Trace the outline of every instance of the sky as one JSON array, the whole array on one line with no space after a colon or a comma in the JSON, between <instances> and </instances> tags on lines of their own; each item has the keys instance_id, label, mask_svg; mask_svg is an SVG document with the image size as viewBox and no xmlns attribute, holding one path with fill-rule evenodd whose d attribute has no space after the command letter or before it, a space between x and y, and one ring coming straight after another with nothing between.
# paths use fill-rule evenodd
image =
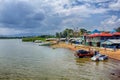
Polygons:
<instances>
[{"instance_id":1,"label":"sky","mask_svg":"<svg viewBox=\"0 0 120 80\"><path fill-rule=\"evenodd\" d=\"M33 35L53 34L54 34L57 32L63 31L64 29L69 28L74 29L78 27L80 30L80 28L84 28L91 31L95 29L109 31L120 26L120 0L0 0L0 36L11 36Z\"/></svg>"}]
</instances>

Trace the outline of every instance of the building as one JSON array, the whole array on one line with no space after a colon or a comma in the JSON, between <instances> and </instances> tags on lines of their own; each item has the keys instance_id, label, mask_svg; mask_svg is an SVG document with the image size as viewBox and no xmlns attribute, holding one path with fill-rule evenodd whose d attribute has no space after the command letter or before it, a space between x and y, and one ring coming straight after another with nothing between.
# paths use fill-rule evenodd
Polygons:
<instances>
[{"instance_id":1,"label":"building","mask_svg":"<svg viewBox=\"0 0 120 80\"><path fill-rule=\"evenodd\" d=\"M109 48L120 48L120 39L108 39L108 40L102 43L103 46L104 44L104 47Z\"/></svg>"},{"instance_id":2,"label":"building","mask_svg":"<svg viewBox=\"0 0 120 80\"><path fill-rule=\"evenodd\" d=\"M100 33L95 33L88 35L87 34L86 43L90 46L95 46L100 47L104 47L102 43L110 39L114 40L119 39L120 41L120 32L109 33L107 32L102 32Z\"/></svg>"}]
</instances>

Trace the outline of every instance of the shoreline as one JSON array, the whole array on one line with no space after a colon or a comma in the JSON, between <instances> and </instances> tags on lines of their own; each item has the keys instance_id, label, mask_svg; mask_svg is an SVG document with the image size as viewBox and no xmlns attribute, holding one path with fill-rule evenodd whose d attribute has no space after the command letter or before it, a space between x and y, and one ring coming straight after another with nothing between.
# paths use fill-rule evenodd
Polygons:
<instances>
[{"instance_id":1,"label":"shoreline","mask_svg":"<svg viewBox=\"0 0 120 80\"><path fill-rule=\"evenodd\" d=\"M118 60L120 61L120 49L118 49L115 51L112 49L107 49L109 48L105 49L105 48L94 47L82 45L77 45L68 43L68 44L64 42L59 42L61 43L53 45L50 47L55 48L66 48L71 50L74 51L81 49L89 51L90 49L94 50L98 50L101 54L107 55L108 57L113 59Z\"/></svg>"}]
</instances>

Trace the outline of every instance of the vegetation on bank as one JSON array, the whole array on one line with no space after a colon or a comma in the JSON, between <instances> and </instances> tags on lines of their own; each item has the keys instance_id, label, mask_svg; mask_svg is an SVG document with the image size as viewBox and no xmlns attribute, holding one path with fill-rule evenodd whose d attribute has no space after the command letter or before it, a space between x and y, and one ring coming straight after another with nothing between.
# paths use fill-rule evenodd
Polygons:
<instances>
[{"instance_id":1,"label":"vegetation on bank","mask_svg":"<svg viewBox=\"0 0 120 80\"><path fill-rule=\"evenodd\" d=\"M78 37L84 34L85 33L91 33L91 32L83 28L79 29L78 28L76 29L67 29L69 28L66 29L61 32L56 32L56 35L48 35L34 36L20 37L0 37L0 39L22 39L22 41L29 42L35 42L33 41L38 40L45 41L46 39L47 38L60 38L73 37ZM118 32L120 32L120 27L118 27L113 30L116 30Z\"/></svg>"},{"instance_id":2,"label":"vegetation on bank","mask_svg":"<svg viewBox=\"0 0 120 80\"><path fill-rule=\"evenodd\" d=\"M54 38L56 36L50 35L40 35L42 36L30 37L26 37L22 38L22 41L27 42L35 42L33 41L38 40L45 41L46 39L47 38Z\"/></svg>"},{"instance_id":3,"label":"vegetation on bank","mask_svg":"<svg viewBox=\"0 0 120 80\"><path fill-rule=\"evenodd\" d=\"M37 40L45 41L45 38L35 37L25 37L27 38L22 38L22 41L27 42L35 42L33 41Z\"/></svg>"},{"instance_id":4,"label":"vegetation on bank","mask_svg":"<svg viewBox=\"0 0 120 80\"><path fill-rule=\"evenodd\" d=\"M79 37L86 33L90 34L92 32L90 31L89 31L83 28L77 29L79 28L73 29L67 29L69 28L66 29L61 32L56 32L56 37L59 38L73 37ZM116 28L113 29L117 32L120 32L120 27L118 27ZM103 32L105 31L101 31L99 32ZM109 32L109 31L108 30L108 32Z\"/></svg>"},{"instance_id":5,"label":"vegetation on bank","mask_svg":"<svg viewBox=\"0 0 120 80\"><path fill-rule=\"evenodd\" d=\"M61 32L56 32L56 36L57 38L61 38L62 36L62 38L71 37L78 37L84 34L85 33L89 33L91 32L83 28L79 29L78 28L74 29L67 29L69 28L66 29Z\"/></svg>"},{"instance_id":6,"label":"vegetation on bank","mask_svg":"<svg viewBox=\"0 0 120 80\"><path fill-rule=\"evenodd\" d=\"M120 27L114 29L118 32L120 32Z\"/></svg>"}]
</instances>

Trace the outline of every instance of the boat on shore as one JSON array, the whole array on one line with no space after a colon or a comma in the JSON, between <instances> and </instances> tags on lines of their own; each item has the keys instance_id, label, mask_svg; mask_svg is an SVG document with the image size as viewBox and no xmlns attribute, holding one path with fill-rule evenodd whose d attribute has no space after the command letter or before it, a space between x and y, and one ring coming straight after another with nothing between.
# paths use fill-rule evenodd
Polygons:
<instances>
[{"instance_id":1,"label":"boat on shore","mask_svg":"<svg viewBox=\"0 0 120 80\"><path fill-rule=\"evenodd\" d=\"M83 50L77 50L75 54L74 55L79 58L86 57L92 57L94 54L89 51Z\"/></svg>"},{"instance_id":2,"label":"boat on shore","mask_svg":"<svg viewBox=\"0 0 120 80\"><path fill-rule=\"evenodd\" d=\"M38 45L40 46L50 46L52 44L49 42L43 42Z\"/></svg>"},{"instance_id":3,"label":"boat on shore","mask_svg":"<svg viewBox=\"0 0 120 80\"><path fill-rule=\"evenodd\" d=\"M40 40L36 40L33 42L38 43L42 43L42 41Z\"/></svg>"},{"instance_id":4,"label":"boat on shore","mask_svg":"<svg viewBox=\"0 0 120 80\"><path fill-rule=\"evenodd\" d=\"M91 59L91 60L96 61L100 61L107 60L109 58L107 57L109 56L103 55L99 53L99 54L94 55Z\"/></svg>"},{"instance_id":5,"label":"boat on shore","mask_svg":"<svg viewBox=\"0 0 120 80\"><path fill-rule=\"evenodd\" d=\"M55 44L57 43L49 42L43 42L38 44L40 45L38 46L50 46Z\"/></svg>"}]
</instances>

